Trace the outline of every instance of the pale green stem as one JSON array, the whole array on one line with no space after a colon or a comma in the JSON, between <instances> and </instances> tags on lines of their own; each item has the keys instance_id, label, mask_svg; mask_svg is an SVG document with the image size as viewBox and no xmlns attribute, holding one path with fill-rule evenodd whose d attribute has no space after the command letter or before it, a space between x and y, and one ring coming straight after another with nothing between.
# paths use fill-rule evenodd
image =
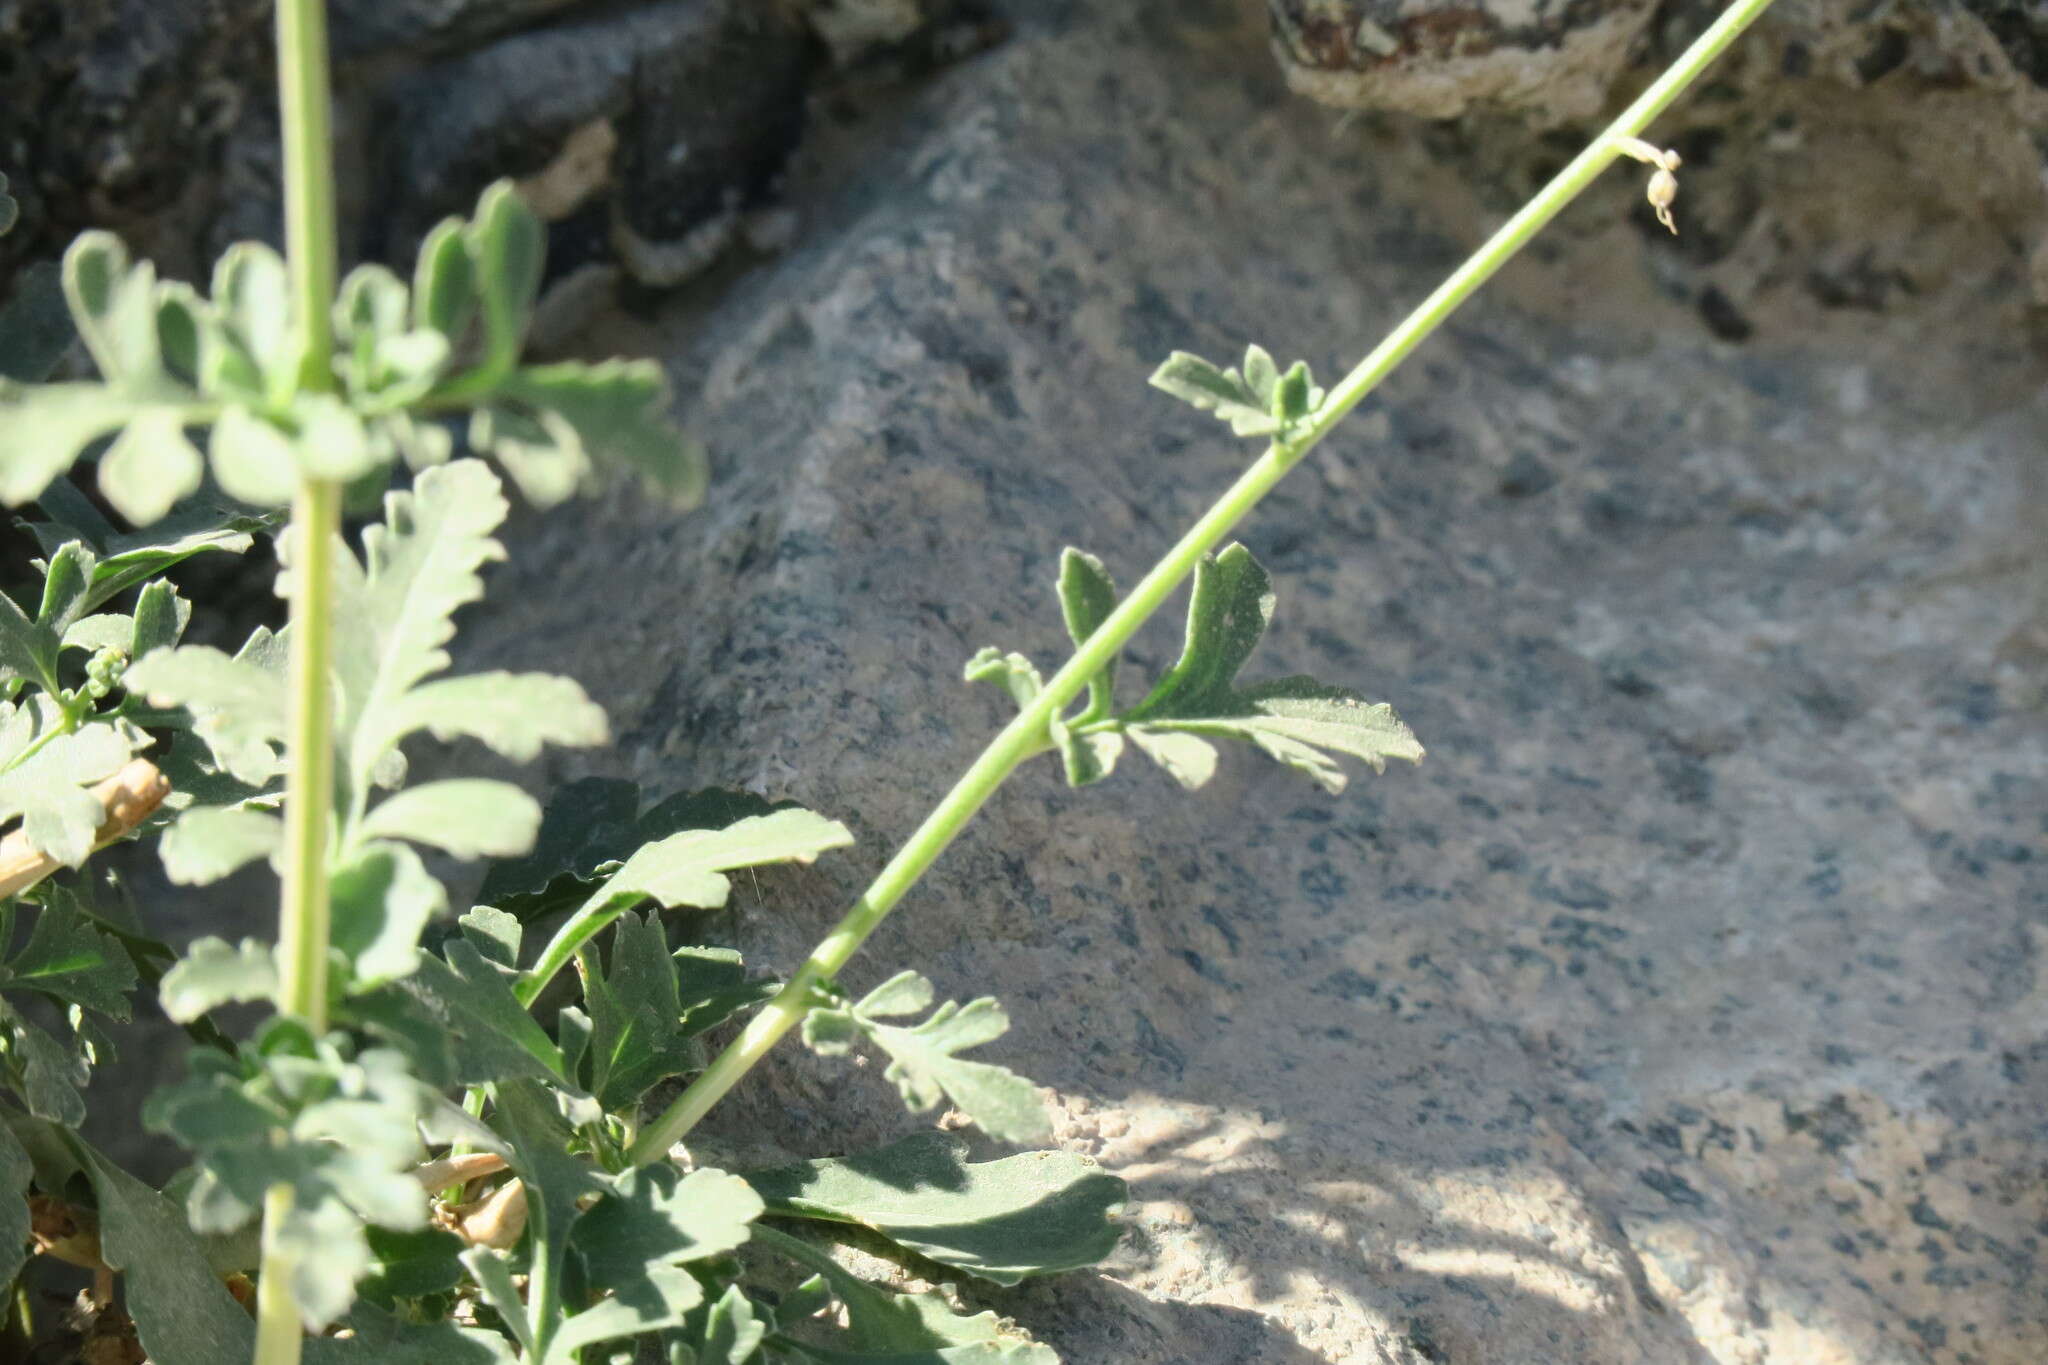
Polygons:
<instances>
[{"instance_id":1,"label":"pale green stem","mask_svg":"<svg viewBox=\"0 0 2048 1365\"><path fill-rule=\"evenodd\" d=\"M661 1158L813 1007L816 989L832 979L1019 763L1045 748L1049 719L1066 707L1243 516L1464 301L1622 153L1616 139L1639 135L1769 4L1771 0L1738 0L1686 52L1592 143L1487 241L1334 388L1313 417L1265 451L1107 618L1029 706L1001 731L784 987L664 1113L645 1128L629 1154L636 1166Z\"/></svg>"},{"instance_id":2,"label":"pale green stem","mask_svg":"<svg viewBox=\"0 0 2048 1365\"><path fill-rule=\"evenodd\" d=\"M329 932L328 842L334 792L331 705L333 548L339 529L341 486L329 481L304 481L295 498L289 530L291 571L288 746L283 883L280 912L280 1008L318 1034L325 1030ZM276 30L289 262L299 356L298 387L319 392L333 388L331 314L337 270L327 26L324 0L277 0ZM277 1234L291 1214L290 1187L279 1186L266 1193L255 1365L298 1365L304 1329Z\"/></svg>"},{"instance_id":3,"label":"pale green stem","mask_svg":"<svg viewBox=\"0 0 2048 1365\"><path fill-rule=\"evenodd\" d=\"M257 1308L257 1329L254 1360L260 1365L270 1365L274 1362L295 1362L300 1359L303 1334L300 1315L290 1283L293 1266L290 1258L272 1244L273 1234L292 1216L292 1192L288 1185L278 1185L267 1191L264 1203L264 1232L260 1275L256 1286Z\"/></svg>"}]
</instances>

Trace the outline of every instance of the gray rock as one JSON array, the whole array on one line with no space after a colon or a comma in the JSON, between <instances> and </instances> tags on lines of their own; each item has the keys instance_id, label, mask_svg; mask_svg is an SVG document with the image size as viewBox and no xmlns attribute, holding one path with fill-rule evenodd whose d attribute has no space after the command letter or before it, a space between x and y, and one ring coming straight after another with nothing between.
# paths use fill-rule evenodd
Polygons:
<instances>
[{"instance_id":1,"label":"gray rock","mask_svg":"<svg viewBox=\"0 0 2048 1365\"><path fill-rule=\"evenodd\" d=\"M1255 672L1309 671L1395 702L1431 756L1331 799L1245 754L1193 798L1140 767L1076 794L1042 761L1004 789L849 973L858 988L914 963L952 994L998 993L1018 1023L996 1053L1051 1086L1061 1140L1132 1179L1131 1235L1112 1272L983 1296L1082 1362L2029 1364L2048 1352L2040 1263L2048 1026L2039 937L2047 899L2043 406L2019 263L2007 247L1953 261L1945 288L1868 312L1782 306L1743 348L1714 339L1673 282L1695 268L1626 220L1641 180L1619 170L1239 530L1279 580L1279 622ZM1170 347L1223 356L1252 338L1333 375L1449 269L1496 217L1430 133L1395 123L1333 136L1327 116L1287 97L1238 7L1044 5L1009 44L882 116L819 130L790 190L810 232L784 259L589 338L592 349L659 349L721 466L708 509L675 524L627 493L532 524L482 620L488 664L571 666L610 707L623 749L596 763L655 787L748 782L850 821L860 850L751 884L712 926L763 967L788 969L1005 718L996 693L962 687L959 665L983 643L1060 656L1051 580L1062 543L1096 550L1128 584L1237 471L1250 449L1141 382ZM704 1151L837 1152L911 1127L879 1076L784 1051L718 1113ZM1899 185L1946 173L1861 147L1859 167ZM1712 164L1687 179L1681 210L1704 216L1725 189ZM1135 650L1135 674L1170 661L1176 631L1164 622ZM1783 220L1814 210L1788 186L1767 207Z\"/></svg>"}]
</instances>

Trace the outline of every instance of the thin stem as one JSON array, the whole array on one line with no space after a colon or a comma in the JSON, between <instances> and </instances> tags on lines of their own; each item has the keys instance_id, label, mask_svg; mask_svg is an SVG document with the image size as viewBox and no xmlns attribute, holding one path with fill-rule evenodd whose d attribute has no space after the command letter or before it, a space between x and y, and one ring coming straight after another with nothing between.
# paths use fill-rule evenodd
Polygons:
<instances>
[{"instance_id":1,"label":"thin stem","mask_svg":"<svg viewBox=\"0 0 2048 1365\"><path fill-rule=\"evenodd\" d=\"M260 1365L269 1365L273 1362L295 1362L300 1359L303 1334L300 1316L290 1282L294 1266L291 1258L272 1242L276 1231L285 1226L292 1212L292 1192L288 1184L272 1187L265 1196L261 1270L256 1287L257 1307L257 1328L254 1360Z\"/></svg>"},{"instance_id":2,"label":"thin stem","mask_svg":"<svg viewBox=\"0 0 2048 1365\"><path fill-rule=\"evenodd\" d=\"M286 240L301 358L297 387L321 393L333 389L331 312L336 290L337 260L331 120L332 103L325 0L276 0L276 36L285 184Z\"/></svg>"},{"instance_id":3,"label":"thin stem","mask_svg":"<svg viewBox=\"0 0 2048 1365\"><path fill-rule=\"evenodd\" d=\"M289 530L291 575L288 740L283 883L280 910L281 1010L300 1018L317 1035L325 1030L329 938L328 842L334 794L331 704L333 547L339 531L341 486L329 481L307 480L297 490ZM276 31L289 261L299 355L298 388L327 392L333 388L331 314L337 268L326 0L277 0ZM291 1284L291 1267L277 1236L291 1214L291 1189L280 1184L266 1194L255 1365L298 1365L304 1332Z\"/></svg>"},{"instance_id":4,"label":"thin stem","mask_svg":"<svg viewBox=\"0 0 2048 1365\"><path fill-rule=\"evenodd\" d=\"M1464 301L1622 153L1615 139L1639 135L1769 4L1771 0L1738 0L1675 63L1396 328L1331 391L1322 407L1283 442L1269 447L1116 608L1027 708L1001 731L789 981L659 1118L644 1130L629 1154L636 1166L660 1159L812 1008L817 989L832 979L1020 762L1044 748L1050 718L1067 706L1241 518Z\"/></svg>"}]
</instances>

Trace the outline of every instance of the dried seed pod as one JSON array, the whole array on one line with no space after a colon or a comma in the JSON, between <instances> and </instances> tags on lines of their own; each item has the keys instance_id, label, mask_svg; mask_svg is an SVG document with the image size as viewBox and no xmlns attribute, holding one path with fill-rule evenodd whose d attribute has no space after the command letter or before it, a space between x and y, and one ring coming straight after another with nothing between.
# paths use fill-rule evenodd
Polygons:
<instances>
[{"instance_id":1,"label":"dried seed pod","mask_svg":"<svg viewBox=\"0 0 2048 1365\"><path fill-rule=\"evenodd\" d=\"M1617 149L1623 154L1655 168L1645 195L1655 211L1658 221L1675 235L1678 231L1671 209L1679 189L1675 173L1683 163L1679 153L1672 149L1660 149L1639 137L1614 138Z\"/></svg>"}]
</instances>

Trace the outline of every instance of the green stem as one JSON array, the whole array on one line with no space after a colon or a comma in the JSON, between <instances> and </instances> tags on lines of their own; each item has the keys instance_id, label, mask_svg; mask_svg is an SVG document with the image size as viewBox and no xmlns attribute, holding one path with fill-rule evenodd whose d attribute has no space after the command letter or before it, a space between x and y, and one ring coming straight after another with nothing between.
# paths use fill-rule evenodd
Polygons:
<instances>
[{"instance_id":1,"label":"green stem","mask_svg":"<svg viewBox=\"0 0 2048 1365\"><path fill-rule=\"evenodd\" d=\"M1267 449L1136 587L1027 707L1001 731L777 995L661 1116L644 1130L629 1154L636 1165L657 1160L692 1128L812 1007L817 988L829 982L1015 768L1044 747L1049 720L1076 698L1195 567L1280 480L1459 306L1621 154L1617 139L1638 135L1767 8L1771 0L1737 0L1668 70L1442 284L1332 390L1314 416Z\"/></svg>"},{"instance_id":2,"label":"green stem","mask_svg":"<svg viewBox=\"0 0 2048 1365\"><path fill-rule=\"evenodd\" d=\"M280 911L281 1010L300 1019L317 1035L325 1030L329 938L328 842L334 794L331 696L333 551L340 524L341 486L335 482L302 481L292 507L288 749L283 882ZM326 0L277 0L276 32L289 260L299 356L298 388L322 392L333 389L331 312L337 269ZM280 1185L266 1194L255 1365L298 1365L304 1333L290 1280L291 1269L276 1236L291 1214L291 1190Z\"/></svg>"}]
</instances>

